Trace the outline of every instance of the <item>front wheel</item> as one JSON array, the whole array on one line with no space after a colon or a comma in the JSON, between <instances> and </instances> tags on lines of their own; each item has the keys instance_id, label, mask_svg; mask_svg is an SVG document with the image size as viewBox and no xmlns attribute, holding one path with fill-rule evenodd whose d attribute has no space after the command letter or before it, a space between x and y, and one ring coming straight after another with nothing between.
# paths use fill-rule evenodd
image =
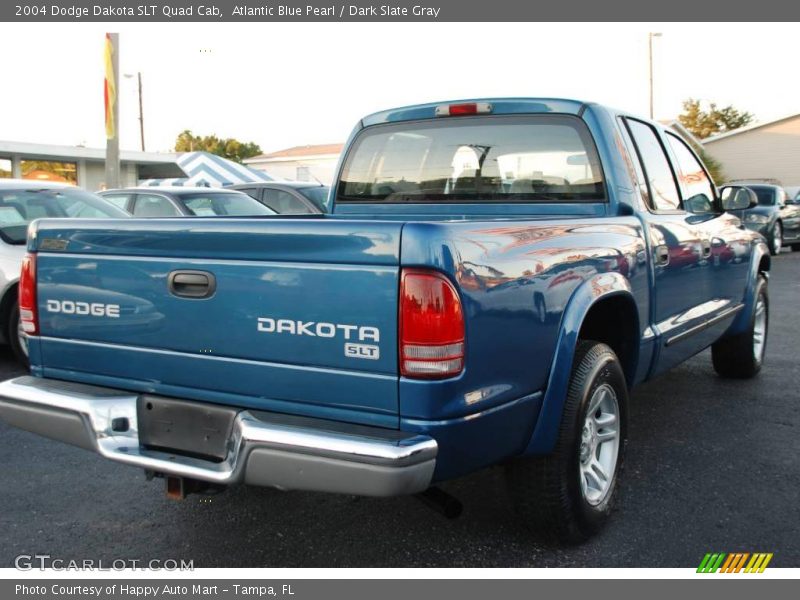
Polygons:
<instances>
[{"instance_id":1,"label":"front wheel","mask_svg":"<svg viewBox=\"0 0 800 600\"><path fill-rule=\"evenodd\" d=\"M17 359L25 368L29 368L28 347L28 342L27 337L24 332L20 321L18 304L15 302L13 307L9 312L9 316L6 328L7 338L14 354Z\"/></svg>"},{"instance_id":2,"label":"front wheel","mask_svg":"<svg viewBox=\"0 0 800 600\"><path fill-rule=\"evenodd\" d=\"M767 281L763 275L759 275L754 296L755 302L750 324L747 331L738 335L725 338L718 341L712 346L712 361L715 370L721 377L741 379L751 378L758 374L762 367L765 353L767 339L769 318L769 303Z\"/></svg>"},{"instance_id":3,"label":"front wheel","mask_svg":"<svg viewBox=\"0 0 800 600\"><path fill-rule=\"evenodd\" d=\"M782 239L782 227L780 222L776 222L773 227L772 233L770 237L769 244L770 253L773 255L777 255L781 252L783 240Z\"/></svg>"},{"instance_id":4,"label":"front wheel","mask_svg":"<svg viewBox=\"0 0 800 600\"><path fill-rule=\"evenodd\" d=\"M508 465L506 473L510 493L519 514L528 526L547 537L566 543L576 543L586 540L603 526L610 516L617 494L626 437L627 386L619 360L611 348L603 343L582 340L577 347L556 448L550 456L520 459Z\"/></svg>"}]
</instances>

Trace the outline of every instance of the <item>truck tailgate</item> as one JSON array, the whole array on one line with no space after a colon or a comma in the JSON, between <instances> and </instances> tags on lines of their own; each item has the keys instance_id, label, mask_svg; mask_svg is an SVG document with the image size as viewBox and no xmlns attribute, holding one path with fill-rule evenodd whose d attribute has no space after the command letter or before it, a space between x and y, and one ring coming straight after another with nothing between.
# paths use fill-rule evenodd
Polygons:
<instances>
[{"instance_id":1,"label":"truck tailgate","mask_svg":"<svg viewBox=\"0 0 800 600\"><path fill-rule=\"evenodd\" d=\"M41 221L32 246L37 252L38 303L40 324L39 359L45 375L177 396L235 403L244 406L394 426L397 418L397 296L401 224L318 219L298 220L159 219L117 222ZM32 351L34 368L38 357Z\"/></svg>"}]
</instances>

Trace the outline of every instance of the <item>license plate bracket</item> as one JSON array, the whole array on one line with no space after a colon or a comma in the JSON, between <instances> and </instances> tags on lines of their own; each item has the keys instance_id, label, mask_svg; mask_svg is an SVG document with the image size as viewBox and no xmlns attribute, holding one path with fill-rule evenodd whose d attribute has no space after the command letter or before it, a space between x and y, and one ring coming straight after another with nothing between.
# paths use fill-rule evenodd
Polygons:
<instances>
[{"instance_id":1,"label":"license plate bracket","mask_svg":"<svg viewBox=\"0 0 800 600\"><path fill-rule=\"evenodd\" d=\"M221 462L227 455L227 447L234 421L239 409L191 401L147 395L143 395L138 399L137 406L138 432L140 444L144 447Z\"/></svg>"}]
</instances>

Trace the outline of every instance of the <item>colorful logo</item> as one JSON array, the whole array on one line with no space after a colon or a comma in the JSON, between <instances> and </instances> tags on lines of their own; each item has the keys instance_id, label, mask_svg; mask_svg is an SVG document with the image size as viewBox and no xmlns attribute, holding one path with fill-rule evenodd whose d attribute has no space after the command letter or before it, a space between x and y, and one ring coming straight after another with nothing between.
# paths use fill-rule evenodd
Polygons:
<instances>
[{"instance_id":1,"label":"colorful logo","mask_svg":"<svg viewBox=\"0 0 800 600\"><path fill-rule=\"evenodd\" d=\"M767 567L773 556L773 553L707 553L702 560L697 570L698 573L737 573L741 572L748 573L763 573Z\"/></svg>"}]
</instances>

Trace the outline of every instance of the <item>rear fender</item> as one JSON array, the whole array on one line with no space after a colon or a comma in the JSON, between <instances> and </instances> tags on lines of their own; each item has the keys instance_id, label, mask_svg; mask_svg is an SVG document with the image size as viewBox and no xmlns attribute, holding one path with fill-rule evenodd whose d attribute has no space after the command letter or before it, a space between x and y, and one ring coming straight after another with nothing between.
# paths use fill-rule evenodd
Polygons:
<instances>
[{"instance_id":1,"label":"rear fender","mask_svg":"<svg viewBox=\"0 0 800 600\"><path fill-rule=\"evenodd\" d=\"M540 455L552 452L558 437L560 423L579 335L583 323L590 310L598 301L612 296L623 295L633 296L629 281L619 273L600 273L587 280L576 289L569 301L562 317L559 334L542 407L529 442L523 455Z\"/></svg>"}]
</instances>

